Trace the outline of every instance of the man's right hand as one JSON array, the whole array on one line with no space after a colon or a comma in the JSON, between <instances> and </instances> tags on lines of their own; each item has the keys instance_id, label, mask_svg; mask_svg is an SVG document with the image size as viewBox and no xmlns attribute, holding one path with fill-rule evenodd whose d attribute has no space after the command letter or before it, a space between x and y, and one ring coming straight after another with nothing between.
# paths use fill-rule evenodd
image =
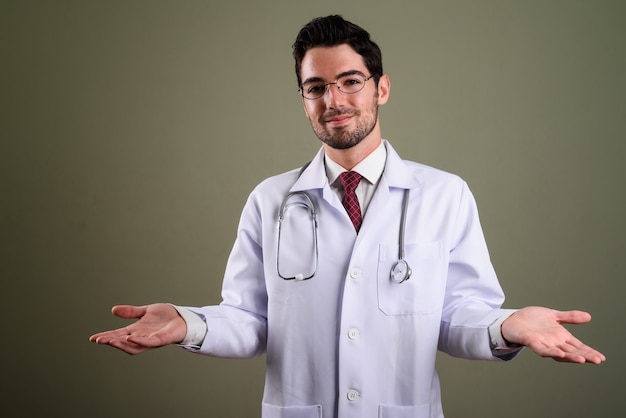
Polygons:
<instances>
[{"instance_id":1,"label":"man's right hand","mask_svg":"<svg viewBox=\"0 0 626 418\"><path fill-rule=\"evenodd\" d=\"M172 304L158 303L144 306L119 305L112 308L112 313L119 317L127 319L138 319L132 324L122 328L98 333L91 336L90 341L99 344L106 344L132 355L142 353L148 350L171 344L180 343L185 337L187 330L186 323Z\"/></svg>"}]
</instances>

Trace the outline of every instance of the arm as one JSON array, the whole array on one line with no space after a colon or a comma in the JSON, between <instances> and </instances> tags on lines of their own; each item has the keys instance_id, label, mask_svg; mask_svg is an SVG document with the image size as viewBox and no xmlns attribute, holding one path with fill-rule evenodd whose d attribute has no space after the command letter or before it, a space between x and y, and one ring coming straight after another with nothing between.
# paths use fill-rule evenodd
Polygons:
<instances>
[{"instance_id":1,"label":"arm","mask_svg":"<svg viewBox=\"0 0 626 418\"><path fill-rule=\"evenodd\" d=\"M607 359L598 351L586 345L572 335L562 324L581 324L589 322L591 318L590 313L579 311L559 311L541 307L526 307L514 313L503 322L501 328L502 336L509 342L526 346L540 356L552 358L557 361L579 363L589 362L595 364L599 364Z\"/></svg>"},{"instance_id":2,"label":"arm","mask_svg":"<svg viewBox=\"0 0 626 418\"><path fill-rule=\"evenodd\" d=\"M180 343L185 337L187 330L186 323L172 304L158 303L139 307L135 306L123 305L113 307L112 312L116 316L127 319L138 319L133 324L117 329L98 333L91 336L89 341L101 344L106 344L132 355L142 353L148 350L171 344Z\"/></svg>"},{"instance_id":3,"label":"arm","mask_svg":"<svg viewBox=\"0 0 626 418\"><path fill-rule=\"evenodd\" d=\"M516 312L498 309L504 300L503 295L493 271L478 219L477 210L471 193L465 187L457 222L459 232L450 253L450 266L448 282L448 294L456 297L447 296L446 305L452 307L444 311L440 349L453 355L466 358L487 358L490 352L483 348L486 344L480 342L488 338L481 336L482 329L498 323L490 337L500 337L500 333L514 355L515 345L526 346L539 355L545 357L550 357L558 361L580 363L589 362L598 364L605 360L604 355L581 342L560 324L582 324L591 320L589 313L578 311L562 312L540 307L527 307ZM492 355L502 359L512 358L506 350L500 350L494 342L497 338L491 338L491 343L497 348ZM504 358L498 353L505 354Z\"/></svg>"},{"instance_id":4,"label":"arm","mask_svg":"<svg viewBox=\"0 0 626 418\"><path fill-rule=\"evenodd\" d=\"M480 223L476 204L472 194L465 183L461 183L457 192L451 196L450 213L446 218L452 223L448 239L449 247L448 273L446 287L446 295L443 308L439 349L453 356L470 359L497 360L511 360L521 349L503 349L506 345L497 343L492 337L499 337L501 322L515 311L501 308L505 298L492 264ZM496 332L489 333L494 324Z\"/></svg>"},{"instance_id":5,"label":"arm","mask_svg":"<svg viewBox=\"0 0 626 418\"><path fill-rule=\"evenodd\" d=\"M258 356L264 352L266 341L266 327L267 297L264 284L262 250L255 237L259 235L260 226L255 206L249 201L241 218L238 236L228 261L222 292L223 300L219 306L189 307L176 307L170 304L161 303L142 306L131 306L127 305L115 306L111 312L118 317L138 320L134 323L126 327L94 334L89 341L112 346L130 354L140 354L150 349L172 344L180 344L185 348L195 352L219 357L244 358ZM205 338L207 330L211 330L211 338Z\"/></svg>"}]
</instances>

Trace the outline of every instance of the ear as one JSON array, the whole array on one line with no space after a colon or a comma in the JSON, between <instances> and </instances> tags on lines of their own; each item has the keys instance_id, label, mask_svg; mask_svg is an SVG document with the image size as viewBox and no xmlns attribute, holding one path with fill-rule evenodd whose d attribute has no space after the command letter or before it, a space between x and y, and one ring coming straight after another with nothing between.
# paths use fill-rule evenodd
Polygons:
<instances>
[{"instance_id":1,"label":"ear","mask_svg":"<svg viewBox=\"0 0 626 418\"><path fill-rule=\"evenodd\" d=\"M377 100L378 105L384 105L388 101L390 92L391 85L390 80L387 74L383 74L380 78L378 84L378 102Z\"/></svg>"}]
</instances>

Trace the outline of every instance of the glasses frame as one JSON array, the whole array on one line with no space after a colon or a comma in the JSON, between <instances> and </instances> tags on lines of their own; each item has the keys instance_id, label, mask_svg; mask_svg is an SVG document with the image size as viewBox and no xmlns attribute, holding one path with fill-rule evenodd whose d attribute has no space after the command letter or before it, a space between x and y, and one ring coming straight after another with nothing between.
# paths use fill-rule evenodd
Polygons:
<instances>
[{"instance_id":1,"label":"glasses frame","mask_svg":"<svg viewBox=\"0 0 626 418\"><path fill-rule=\"evenodd\" d=\"M355 94L363 90L367 81L368 81L376 76L376 74L373 74L368 77L365 76L359 72L358 74L350 74L344 75L332 82L324 83L323 85L324 89L322 93L317 97L312 98L305 96L304 91L304 84L299 87L298 91L304 99L311 100L316 100L323 97L328 91L329 86L333 84L337 86L338 91L344 94ZM359 90L353 92L349 92L343 91L338 83L341 78L351 77L352 76L356 76L363 77L363 81L362 86Z\"/></svg>"}]
</instances>

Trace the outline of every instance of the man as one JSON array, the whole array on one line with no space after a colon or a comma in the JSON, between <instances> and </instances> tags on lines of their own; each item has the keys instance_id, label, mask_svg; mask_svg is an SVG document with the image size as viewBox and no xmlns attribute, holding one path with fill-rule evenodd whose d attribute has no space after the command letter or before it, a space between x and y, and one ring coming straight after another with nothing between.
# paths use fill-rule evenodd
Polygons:
<instances>
[{"instance_id":1,"label":"man","mask_svg":"<svg viewBox=\"0 0 626 418\"><path fill-rule=\"evenodd\" d=\"M600 364L606 357L573 337L560 323L582 324L590 320L589 314L578 311L562 312L540 307L506 310L499 308L505 299L491 264L479 222L475 202L465 182L455 176L417 163L401 160L388 141L382 139L377 107L388 101L392 84L382 68L381 52L365 30L335 15L313 20L300 31L293 48L297 75L305 113L323 148L307 166L265 180L251 194L245 206L225 274L221 305L187 309L166 304L113 307L115 316L139 319L133 325L91 336L91 341L110 345L133 355L166 344L178 344L197 353L221 357L242 358L267 354L266 384L262 408L262 417L443 417L440 389L435 366L436 350L467 359L511 360L525 345L539 355L567 362Z\"/></svg>"}]
</instances>

